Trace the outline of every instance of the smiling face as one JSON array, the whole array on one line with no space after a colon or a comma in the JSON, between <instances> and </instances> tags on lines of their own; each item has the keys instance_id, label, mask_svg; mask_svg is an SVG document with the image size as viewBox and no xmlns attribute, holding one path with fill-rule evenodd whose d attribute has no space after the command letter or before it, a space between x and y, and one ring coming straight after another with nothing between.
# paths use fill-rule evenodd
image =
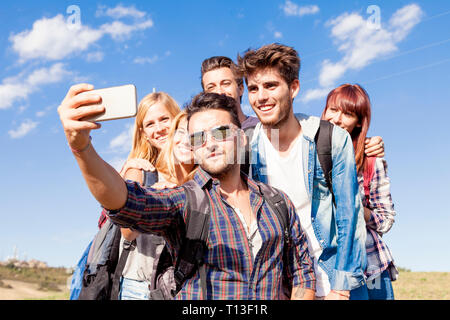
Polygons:
<instances>
[{"instance_id":1,"label":"smiling face","mask_svg":"<svg viewBox=\"0 0 450 320\"><path fill-rule=\"evenodd\" d=\"M213 93L224 94L235 99L239 106L240 104L240 98L243 93L243 85L239 86L238 85L234 75L230 68L219 68L207 72L203 75L202 80L204 91Z\"/></svg>"},{"instance_id":2,"label":"smiling face","mask_svg":"<svg viewBox=\"0 0 450 320\"><path fill-rule=\"evenodd\" d=\"M282 124L286 122L291 114L293 115L292 102L299 91L299 80L294 80L289 87L285 80L275 68L265 68L254 72L247 77L248 85L248 95L249 101L254 111L263 125L272 128L280 128Z\"/></svg>"},{"instance_id":3,"label":"smiling face","mask_svg":"<svg viewBox=\"0 0 450 320\"><path fill-rule=\"evenodd\" d=\"M189 134L206 132L206 141L198 146L194 148L194 153L195 161L207 172L212 176L217 176L225 174L237 165L237 138L240 131L236 126L232 124L232 118L229 112L222 110L217 110L211 109L198 112L192 115L189 122ZM222 126L229 126L233 129L227 132L228 136L221 141L216 140L208 130Z\"/></svg>"},{"instance_id":4,"label":"smiling face","mask_svg":"<svg viewBox=\"0 0 450 320\"><path fill-rule=\"evenodd\" d=\"M323 117L323 119L328 121L346 130L351 134L356 127L361 127L357 115L354 113L349 111L345 112L339 108L334 106L327 107L327 109Z\"/></svg>"},{"instance_id":5,"label":"smiling face","mask_svg":"<svg viewBox=\"0 0 450 320\"><path fill-rule=\"evenodd\" d=\"M144 118L143 123L143 129L144 135L150 144L156 148L161 149L166 142L170 127L173 117L163 103L158 102L151 106L150 106Z\"/></svg>"},{"instance_id":6,"label":"smiling face","mask_svg":"<svg viewBox=\"0 0 450 320\"><path fill-rule=\"evenodd\" d=\"M187 129L187 121L185 117L178 125L178 127L173 137L173 145L174 143L173 151L174 157L176 162L180 163L191 164L193 163L193 153L190 146L189 141L189 137Z\"/></svg>"}]
</instances>

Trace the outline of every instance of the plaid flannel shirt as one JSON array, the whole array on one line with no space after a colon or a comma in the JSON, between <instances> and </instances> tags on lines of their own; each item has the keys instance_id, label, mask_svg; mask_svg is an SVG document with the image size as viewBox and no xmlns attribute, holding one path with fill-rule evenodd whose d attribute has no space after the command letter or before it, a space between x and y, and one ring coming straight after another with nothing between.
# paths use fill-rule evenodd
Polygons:
<instances>
[{"instance_id":1,"label":"plaid flannel shirt","mask_svg":"<svg viewBox=\"0 0 450 320\"><path fill-rule=\"evenodd\" d=\"M266 299L283 299L283 279L293 286L315 290L315 278L312 261L308 251L306 235L301 231L300 223L293 205L286 195L282 193L288 205L290 222L291 240L285 252L288 263L284 263L283 254L285 244L281 224L277 216L268 207L256 183L244 175L250 191L250 201L253 212L257 213L258 229L262 238L262 245L256 257L253 259L244 227L242 223L231 207L221 196L219 190L219 181L210 177L207 173L200 169L193 178L201 187L205 187L210 198L211 210L209 233L207 244L208 249L205 255L208 295L205 299L235 300ZM105 211L113 221L123 227L131 228L143 233L154 233L164 237L175 259L185 233L186 205L186 195L184 189L180 187L172 189L158 190L150 188L144 189L138 183L127 181L128 197L126 205L121 210ZM198 275L198 271L185 282L176 299L203 299Z\"/></svg>"},{"instance_id":2,"label":"plaid flannel shirt","mask_svg":"<svg viewBox=\"0 0 450 320\"><path fill-rule=\"evenodd\" d=\"M367 267L365 272L368 281L372 280L381 274L384 270L388 270L392 281L398 277L398 272L394 264L394 260L390 250L382 239L383 234L387 233L391 228L395 220L394 217L396 215L390 191L390 180L387 174L387 164L385 160L381 158L376 158L373 178L370 183L370 196L368 200L364 195L363 174L358 175L358 179L361 196L363 200L364 207L368 208L371 212L370 220L366 222L367 236L366 242L367 260Z\"/></svg>"}]
</instances>

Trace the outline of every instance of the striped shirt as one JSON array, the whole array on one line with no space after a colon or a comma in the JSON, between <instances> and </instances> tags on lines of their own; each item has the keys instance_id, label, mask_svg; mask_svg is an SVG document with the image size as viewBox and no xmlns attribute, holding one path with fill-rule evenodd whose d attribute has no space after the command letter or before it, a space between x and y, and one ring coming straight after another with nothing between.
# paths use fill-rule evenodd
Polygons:
<instances>
[{"instance_id":1,"label":"striped shirt","mask_svg":"<svg viewBox=\"0 0 450 320\"><path fill-rule=\"evenodd\" d=\"M390 230L395 220L394 217L396 215L390 191L390 180L387 174L387 164L385 160L381 158L376 158L373 178L370 182L370 196L368 200L364 193L364 180L362 174L358 175L358 179L361 197L363 200L364 207L368 208L371 212L370 220L366 222L367 236L366 242L367 260L367 267L365 272L368 281L373 279L380 275L383 271L388 270L392 281L397 279L398 272L394 264L394 260L391 252L381 237Z\"/></svg>"},{"instance_id":2,"label":"striped shirt","mask_svg":"<svg viewBox=\"0 0 450 320\"><path fill-rule=\"evenodd\" d=\"M218 180L211 177L200 168L193 179L207 191L211 206L211 215L207 245L208 249L205 255L208 299L230 300L275 299L284 299L284 283L291 287L301 287L308 289L315 290L315 279L312 262L308 250L306 236L301 230L299 221L292 203L284 193L282 194L289 208L291 242L285 244L282 227L278 217L269 209L256 183L244 175L242 177L249 187L251 208L257 217L258 228L262 239L262 246L253 260L245 227L229 203L221 197L219 189L220 184ZM126 204L121 210L105 211L113 221L123 227L131 228L144 233L154 233L164 236L175 260L180 247L185 230L186 208L186 195L183 188L158 190L150 188L144 189L137 183L127 181L128 197ZM176 299L182 300L187 299L194 300L203 298L199 281L200 277L198 271L185 282Z\"/></svg>"}]
</instances>

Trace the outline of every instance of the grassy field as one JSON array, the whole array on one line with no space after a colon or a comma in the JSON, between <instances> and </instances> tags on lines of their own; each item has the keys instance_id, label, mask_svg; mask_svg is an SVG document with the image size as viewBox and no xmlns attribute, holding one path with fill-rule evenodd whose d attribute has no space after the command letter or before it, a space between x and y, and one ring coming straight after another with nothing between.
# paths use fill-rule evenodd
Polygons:
<instances>
[{"instance_id":1,"label":"grassy field","mask_svg":"<svg viewBox=\"0 0 450 320\"><path fill-rule=\"evenodd\" d=\"M39 269L19 268L0 266L0 300L6 299L23 300L35 299L42 300L65 300L69 299L69 293L67 282L70 276L66 272L64 268L53 268ZM404 270L400 272L399 279L393 283L395 298L398 300L450 300L450 272L446 273L434 272L409 272Z\"/></svg>"},{"instance_id":2,"label":"grassy field","mask_svg":"<svg viewBox=\"0 0 450 320\"><path fill-rule=\"evenodd\" d=\"M399 279L393 282L395 299L400 300L450 300L450 272L400 272Z\"/></svg>"},{"instance_id":3,"label":"grassy field","mask_svg":"<svg viewBox=\"0 0 450 320\"><path fill-rule=\"evenodd\" d=\"M21 300L34 299L57 300L69 299L69 291L67 283L71 275L67 273L65 268L18 268L11 265L6 266L0 266L0 300L8 299Z\"/></svg>"}]
</instances>

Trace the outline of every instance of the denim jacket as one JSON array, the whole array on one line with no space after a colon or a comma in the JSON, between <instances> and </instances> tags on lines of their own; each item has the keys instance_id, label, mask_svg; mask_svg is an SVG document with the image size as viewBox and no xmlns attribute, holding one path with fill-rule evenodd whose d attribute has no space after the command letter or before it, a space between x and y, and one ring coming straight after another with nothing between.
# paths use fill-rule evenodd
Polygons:
<instances>
[{"instance_id":1,"label":"denim jacket","mask_svg":"<svg viewBox=\"0 0 450 320\"><path fill-rule=\"evenodd\" d=\"M332 140L332 186L335 194L336 208L332 203L332 196L327 186L325 178L317 156L314 138L320 124L319 118L302 114L295 114L302 128L302 152L305 184L311 204L311 219L315 235L323 250L318 262L329 277L331 289L336 290L350 290L355 289L365 284L366 252L365 248L366 232L363 208L359 192L353 146L351 138L348 132L338 126L334 126ZM251 171L253 179L266 183L268 179L267 174L263 139L262 125L258 124L250 141L251 159Z\"/></svg>"}]
</instances>

